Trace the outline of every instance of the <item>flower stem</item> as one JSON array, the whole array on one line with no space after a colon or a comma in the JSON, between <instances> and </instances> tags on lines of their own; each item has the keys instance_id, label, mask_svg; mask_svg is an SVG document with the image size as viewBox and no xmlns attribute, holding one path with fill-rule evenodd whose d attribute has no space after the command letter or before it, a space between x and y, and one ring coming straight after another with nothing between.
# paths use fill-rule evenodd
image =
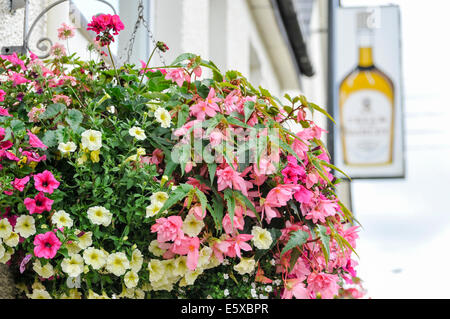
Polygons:
<instances>
[{"instance_id":1,"label":"flower stem","mask_svg":"<svg viewBox=\"0 0 450 319\"><path fill-rule=\"evenodd\" d=\"M155 46L144 68L143 73L140 80L138 87L138 90L140 90L143 80L144 76L145 76L147 68L157 48L157 46Z\"/></svg>"},{"instance_id":2,"label":"flower stem","mask_svg":"<svg viewBox=\"0 0 450 319\"><path fill-rule=\"evenodd\" d=\"M109 43L107 46L109 55L114 69L115 71L116 78L118 83L118 85L120 85L120 81L116 66L115 65L115 64L111 51Z\"/></svg>"}]
</instances>

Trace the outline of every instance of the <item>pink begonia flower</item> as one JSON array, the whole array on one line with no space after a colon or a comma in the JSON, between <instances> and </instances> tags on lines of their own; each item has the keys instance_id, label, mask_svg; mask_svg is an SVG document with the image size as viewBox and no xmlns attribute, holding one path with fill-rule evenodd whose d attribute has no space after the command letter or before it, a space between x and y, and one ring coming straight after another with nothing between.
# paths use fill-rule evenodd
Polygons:
<instances>
[{"instance_id":1,"label":"pink begonia flower","mask_svg":"<svg viewBox=\"0 0 450 319\"><path fill-rule=\"evenodd\" d=\"M306 186L308 189L312 189L310 188L319 181L319 177L318 173L312 172L314 173L311 173L307 174L306 181Z\"/></svg>"},{"instance_id":2,"label":"pink begonia flower","mask_svg":"<svg viewBox=\"0 0 450 319\"><path fill-rule=\"evenodd\" d=\"M201 124L202 125L200 120L194 120L188 122L180 128L179 128L174 131L174 135L179 137L180 136L185 136L193 126L201 128Z\"/></svg>"},{"instance_id":3,"label":"pink begonia flower","mask_svg":"<svg viewBox=\"0 0 450 319\"><path fill-rule=\"evenodd\" d=\"M287 279L286 282L283 293L281 297L283 299L292 299L293 296L297 299L310 299L310 294L308 290L305 286L301 279L296 278L294 279Z\"/></svg>"},{"instance_id":4,"label":"pink begonia flower","mask_svg":"<svg viewBox=\"0 0 450 319\"><path fill-rule=\"evenodd\" d=\"M46 170L44 172L37 174L33 176L36 190L40 191L41 192L52 194L54 190L58 188L60 184L54 177L52 173L50 171Z\"/></svg>"},{"instance_id":5,"label":"pink begonia flower","mask_svg":"<svg viewBox=\"0 0 450 319\"><path fill-rule=\"evenodd\" d=\"M227 188L239 190L244 194L242 195L248 196L248 189L254 187L252 183L244 180L239 173L235 171L229 166L225 167L227 168L221 169L217 169L216 174L218 178L217 182L218 186L218 191L221 191Z\"/></svg>"},{"instance_id":6,"label":"pink begonia flower","mask_svg":"<svg viewBox=\"0 0 450 319\"><path fill-rule=\"evenodd\" d=\"M192 177L188 177L188 179L186 183L191 185L203 192L207 194L211 189L211 188Z\"/></svg>"},{"instance_id":7,"label":"pink begonia flower","mask_svg":"<svg viewBox=\"0 0 450 319\"><path fill-rule=\"evenodd\" d=\"M9 114L8 109L6 109L2 107L0 107L0 116L6 116L10 117L13 115Z\"/></svg>"},{"instance_id":8,"label":"pink begonia flower","mask_svg":"<svg viewBox=\"0 0 450 319\"><path fill-rule=\"evenodd\" d=\"M289 184L281 184L274 188L269 191L266 198L265 203L273 207L279 207L286 206L288 201L292 198L293 194L299 189L299 185Z\"/></svg>"},{"instance_id":9,"label":"pink begonia flower","mask_svg":"<svg viewBox=\"0 0 450 319\"><path fill-rule=\"evenodd\" d=\"M214 130L209 136L210 144L213 147L215 147L219 145L222 141L224 137L222 133L218 130Z\"/></svg>"},{"instance_id":10,"label":"pink begonia flower","mask_svg":"<svg viewBox=\"0 0 450 319\"><path fill-rule=\"evenodd\" d=\"M231 247L229 248L234 249L234 250L236 254L240 259L241 257L241 249L245 251L250 251L252 250L251 246L247 243L245 242L250 240L255 236L248 234L238 234L238 235L232 238L231 241Z\"/></svg>"},{"instance_id":11,"label":"pink begonia flower","mask_svg":"<svg viewBox=\"0 0 450 319\"><path fill-rule=\"evenodd\" d=\"M289 184L297 184L299 179L305 175L305 168L299 165L297 159L293 156L287 156L288 164L282 171L282 175L284 176L284 183Z\"/></svg>"},{"instance_id":12,"label":"pink begonia flower","mask_svg":"<svg viewBox=\"0 0 450 319\"><path fill-rule=\"evenodd\" d=\"M166 80L171 80L177 83L178 86L182 87L185 81L189 83L190 81L190 76L186 73L184 69L180 68L169 70L165 77Z\"/></svg>"},{"instance_id":13,"label":"pink begonia flower","mask_svg":"<svg viewBox=\"0 0 450 319\"><path fill-rule=\"evenodd\" d=\"M206 216L206 210L202 209L202 206L199 204L197 204L190 208L189 213L189 214L193 214L196 218L198 220L203 220Z\"/></svg>"},{"instance_id":14,"label":"pink begonia flower","mask_svg":"<svg viewBox=\"0 0 450 319\"><path fill-rule=\"evenodd\" d=\"M34 241L34 255L39 258L51 259L55 256L61 245L60 241L55 234L51 231L43 234L39 234L35 236Z\"/></svg>"},{"instance_id":15,"label":"pink begonia flower","mask_svg":"<svg viewBox=\"0 0 450 319\"><path fill-rule=\"evenodd\" d=\"M223 218L222 222L222 226L225 231L225 233L230 234L232 234L236 229L243 230L244 228L244 219L242 215L240 214L235 214L233 217L233 226L232 228L231 221L231 217L228 212Z\"/></svg>"},{"instance_id":16,"label":"pink begonia flower","mask_svg":"<svg viewBox=\"0 0 450 319\"><path fill-rule=\"evenodd\" d=\"M61 40L66 40L75 36L75 34L74 30L77 29L73 26L67 25L66 23L62 23L61 27L57 29L58 34L58 38Z\"/></svg>"},{"instance_id":17,"label":"pink begonia flower","mask_svg":"<svg viewBox=\"0 0 450 319\"><path fill-rule=\"evenodd\" d=\"M177 254L183 255L187 255L187 259L186 264L191 271L193 271L196 269L199 257L199 249L200 241L198 237L190 237L184 236L182 239L172 245L171 251Z\"/></svg>"},{"instance_id":18,"label":"pink begonia flower","mask_svg":"<svg viewBox=\"0 0 450 319\"><path fill-rule=\"evenodd\" d=\"M15 180L11 182L12 185L15 189L20 191L21 192L23 191L27 183L29 182L30 178L31 177L27 176L21 179L17 178L15 178Z\"/></svg>"},{"instance_id":19,"label":"pink begonia flower","mask_svg":"<svg viewBox=\"0 0 450 319\"><path fill-rule=\"evenodd\" d=\"M31 214L40 214L46 211L50 212L51 210L52 205L54 201L46 197L45 197L44 193L40 192L38 192L40 193L33 198L25 198L24 202L25 206L30 213Z\"/></svg>"},{"instance_id":20,"label":"pink begonia flower","mask_svg":"<svg viewBox=\"0 0 450 319\"><path fill-rule=\"evenodd\" d=\"M36 148L47 149L48 147L44 144L43 144L41 140L29 130L27 130L27 134L29 137L29 142L32 147Z\"/></svg>"},{"instance_id":21,"label":"pink begonia flower","mask_svg":"<svg viewBox=\"0 0 450 319\"><path fill-rule=\"evenodd\" d=\"M199 120L204 120L207 114L210 117L214 117L220 110L216 103L208 103L206 99L205 101L202 100L197 103L191 106L190 109L190 114L194 116Z\"/></svg>"},{"instance_id":22,"label":"pink begonia flower","mask_svg":"<svg viewBox=\"0 0 450 319\"><path fill-rule=\"evenodd\" d=\"M184 234L182 230L183 221L180 216L171 216L167 218L162 217L157 219L155 224L151 226L151 232L157 232L157 240L161 243L169 241L173 241L178 238L182 238Z\"/></svg>"},{"instance_id":23,"label":"pink begonia flower","mask_svg":"<svg viewBox=\"0 0 450 319\"><path fill-rule=\"evenodd\" d=\"M358 226L353 226L349 228L345 230L344 229L343 236L350 244L354 249L356 246L356 239L360 238L357 232L358 232L360 227Z\"/></svg>"},{"instance_id":24,"label":"pink begonia flower","mask_svg":"<svg viewBox=\"0 0 450 319\"><path fill-rule=\"evenodd\" d=\"M224 106L225 110L228 115L235 111L238 111L238 107L237 104L239 100L239 96L240 92L239 90L234 90L225 97L224 102Z\"/></svg>"},{"instance_id":25,"label":"pink begonia flower","mask_svg":"<svg viewBox=\"0 0 450 319\"><path fill-rule=\"evenodd\" d=\"M16 52L15 52L11 55L0 55L0 59L1 58L10 62L14 65L16 66L20 66L20 67L24 72L27 68L25 66L24 61L19 58Z\"/></svg>"},{"instance_id":26,"label":"pink begonia flower","mask_svg":"<svg viewBox=\"0 0 450 319\"><path fill-rule=\"evenodd\" d=\"M308 290L313 292L315 294L320 293L322 299L332 299L338 293L339 287L337 283L339 279L337 275L322 273L311 273L308 277L307 281L308 285Z\"/></svg>"},{"instance_id":27,"label":"pink begonia flower","mask_svg":"<svg viewBox=\"0 0 450 319\"><path fill-rule=\"evenodd\" d=\"M31 81L27 79L21 74L14 72L12 72L9 76L10 80L13 82L13 86L16 86L22 84L31 82Z\"/></svg>"},{"instance_id":28,"label":"pink begonia flower","mask_svg":"<svg viewBox=\"0 0 450 319\"><path fill-rule=\"evenodd\" d=\"M314 195L314 193L305 188L303 185L299 185L299 190L294 194L294 198L300 203L302 203L309 204L311 201Z\"/></svg>"},{"instance_id":29,"label":"pink begonia flower","mask_svg":"<svg viewBox=\"0 0 450 319\"><path fill-rule=\"evenodd\" d=\"M307 262L302 258L298 258L292 270L289 274L291 275L295 275L297 279L301 280L302 281L306 279L311 272L310 268Z\"/></svg>"},{"instance_id":30,"label":"pink begonia flower","mask_svg":"<svg viewBox=\"0 0 450 319\"><path fill-rule=\"evenodd\" d=\"M5 99L6 93L5 91L0 89L0 102L3 102Z\"/></svg>"}]
</instances>

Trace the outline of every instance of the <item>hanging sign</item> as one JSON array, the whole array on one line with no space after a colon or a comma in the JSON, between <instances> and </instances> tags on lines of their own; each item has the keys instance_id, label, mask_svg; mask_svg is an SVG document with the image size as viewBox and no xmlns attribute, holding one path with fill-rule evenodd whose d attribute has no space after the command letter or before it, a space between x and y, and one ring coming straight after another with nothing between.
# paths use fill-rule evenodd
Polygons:
<instances>
[{"instance_id":1,"label":"hanging sign","mask_svg":"<svg viewBox=\"0 0 450 319\"><path fill-rule=\"evenodd\" d=\"M334 136L334 163L352 178L404 178L404 158L402 96L400 14L399 6L384 6L382 7L338 7L335 18L334 72L334 97L333 114L337 124Z\"/></svg>"}]
</instances>

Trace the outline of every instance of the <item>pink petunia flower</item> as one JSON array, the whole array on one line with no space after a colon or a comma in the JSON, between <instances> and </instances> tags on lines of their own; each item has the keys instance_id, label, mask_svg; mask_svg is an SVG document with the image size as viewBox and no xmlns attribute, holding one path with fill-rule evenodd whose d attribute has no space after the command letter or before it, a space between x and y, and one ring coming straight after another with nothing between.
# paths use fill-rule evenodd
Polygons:
<instances>
[{"instance_id":1,"label":"pink petunia flower","mask_svg":"<svg viewBox=\"0 0 450 319\"><path fill-rule=\"evenodd\" d=\"M8 109L6 109L2 107L0 107L0 116L6 116L10 117L13 115L9 114Z\"/></svg>"},{"instance_id":2,"label":"pink petunia flower","mask_svg":"<svg viewBox=\"0 0 450 319\"><path fill-rule=\"evenodd\" d=\"M0 102L3 102L5 99L6 93L5 91L0 89Z\"/></svg>"},{"instance_id":3,"label":"pink petunia flower","mask_svg":"<svg viewBox=\"0 0 450 319\"><path fill-rule=\"evenodd\" d=\"M60 184L54 177L52 173L50 171L46 170L44 172L37 174L33 176L36 190L40 191L41 192L52 194L54 190L58 188Z\"/></svg>"},{"instance_id":4,"label":"pink petunia flower","mask_svg":"<svg viewBox=\"0 0 450 319\"><path fill-rule=\"evenodd\" d=\"M34 241L34 255L40 258L51 259L55 256L61 245L60 241L55 234L51 231L43 234L39 234L35 236Z\"/></svg>"},{"instance_id":5,"label":"pink petunia flower","mask_svg":"<svg viewBox=\"0 0 450 319\"><path fill-rule=\"evenodd\" d=\"M12 185L15 189L20 191L21 192L23 191L27 183L29 182L30 178L31 177L27 176L21 179L17 178L15 178L15 180L11 182Z\"/></svg>"},{"instance_id":6,"label":"pink petunia flower","mask_svg":"<svg viewBox=\"0 0 450 319\"><path fill-rule=\"evenodd\" d=\"M45 197L44 193L41 192L33 198L25 198L24 202L25 206L30 213L31 214L40 214L46 211L50 212L51 210L52 205L54 201L46 197Z\"/></svg>"},{"instance_id":7,"label":"pink petunia flower","mask_svg":"<svg viewBox=\"0 0 450 319\"><path fill-rule=\"evenodd\" d=\"M29 130L27 130L27 134L29 137L29 142L31 146L36 148L47 149L48 147L44 144L43 144L41 140Z\"/></svg>"},{"instance_id":8,"label":"pink petunia flower","mask_svg":"<svg viewBox=\"0 0 450 319\"><path fill-rule=\"evenodd\" d=\"M12 72L9 76L10 80L13 82L13 86L16 86L22 84L31 82L31 81L25 78L22 74L14 72Z\"/></svg>"}]
</instances>

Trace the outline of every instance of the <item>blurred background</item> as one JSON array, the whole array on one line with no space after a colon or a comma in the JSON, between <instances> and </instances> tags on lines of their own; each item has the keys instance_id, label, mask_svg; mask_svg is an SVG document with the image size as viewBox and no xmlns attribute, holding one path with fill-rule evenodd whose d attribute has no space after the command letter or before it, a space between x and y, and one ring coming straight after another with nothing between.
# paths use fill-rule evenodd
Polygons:
<instances>
[{"instance_id":1,"label":"blurred background","mask_svg":"<svg viewBox=\"0 0 450 319\"><path fill-rule=\"evenodd\" d=\"M447 96L450 70L448 31L450 27L450 0L390 0L191 0L79 0L65 1L30 0L29 4L28 29L46 7L61 2L37 20L30 38L29 48L37 54L46 54L35 46L44 35L57 43L56 29L64 22L70 21L79 28L77 36L69 42L70 52L76 52L83 57L88 57L87 44L92 42L93 34L85 31L87 22L97 13L118 13L126 26L112 50L117 60L125 61L131 38L136 38L130 60L133 64L147 59L156 40L165 41L170 49L162 58L157 56L152 62L152 66L168 64L180 53L191 52L214 61L222 71L233 69L241 71L256 86L260 85L280 97L287 92L292 95L305 94L309 100L335 113L331 92L337 90L330 78L337 67L336 50L330 46L329 35L339 27L331 16L343 8L397 5L400 12L400 29L391 32L399 32L400 80L396 83L401 89L398 97L402 127L404 169L397 178L354 179L350 182L344 181L338 191L343 201L350 207L363 227L357 249L359 256L358 272L367 290L366 298L449 298L450 277L443 275L449 261L448 246L450 239L450 210L448 202L450 167L450 110ZM24 10L11 11L10 0L0 0L0 48L22 45ZM315 115L315 120L332 134L335 130L323 115ZM328 135L324 138L332 151L338 142ZM389 56L389 48L377 47L377 51ZM137 32L133 32L136 21L140 21Z\"/></svg>"}]
</instances>

